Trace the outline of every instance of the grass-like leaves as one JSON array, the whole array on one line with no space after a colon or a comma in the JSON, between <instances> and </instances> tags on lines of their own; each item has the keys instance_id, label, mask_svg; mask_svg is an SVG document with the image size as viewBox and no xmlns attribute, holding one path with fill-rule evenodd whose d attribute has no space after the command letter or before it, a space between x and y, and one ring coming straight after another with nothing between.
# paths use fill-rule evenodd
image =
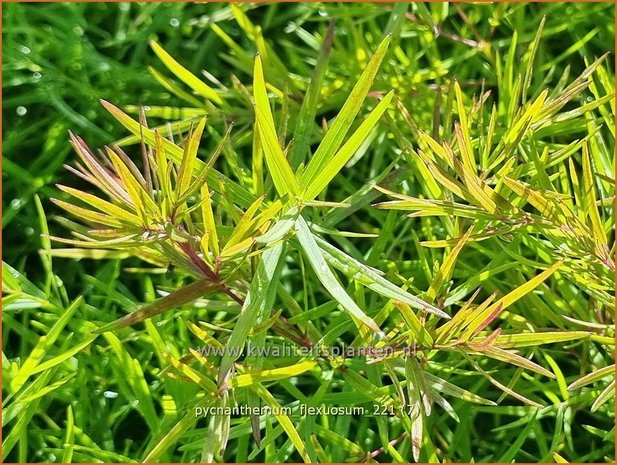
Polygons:
<instances>
[{"instance_id":1,"label":"grass-like leaves","mask_svg":"<svg viewBox=\"0 0 617 465\"><path fill-rule=\"evenodd\" d=\"M5 248L9 263L3 263L3 433L4 461L289 462L606 461L614 451L612 423L614 412L614 77L608 64L614 32L599 23L613 11L605 5L340 4L178 5L173 14L196 13L175 27L158 5L131 4L110 24L127 30L105 38L105 50L129 42L141 45L121 56L154 64L134 77L140 96L91 90L84 102L101 95L106 120L81 117L69 109L51 70L57 58L35 49L40 33L17 61L10 47L6 86L19 88L37 68L29 57L43 56L45 93L29 92L24 107L44 94L65 120L44 131L35 123L18 137L6 132L8 154L39 133L47 139L29 171L8 157L3 163L10 195L2 225L30 225L42 267L34 271L32 257L16 257L12 246ZM88 88L106 73L80 55ZM29 19L15 15L24 5L7 5L7 21ZM32 216L20 213L21 199L33 198ZM70 125L74 159L63 136ZM254 409L244 415L229 410L240 405ZM71 231L62 236L48 218ZM124 130L114 144L107 131ZM65 40L76 40L72 25ZM67 174L56 171L66 160Z\"/></svg>"}]
</instances>

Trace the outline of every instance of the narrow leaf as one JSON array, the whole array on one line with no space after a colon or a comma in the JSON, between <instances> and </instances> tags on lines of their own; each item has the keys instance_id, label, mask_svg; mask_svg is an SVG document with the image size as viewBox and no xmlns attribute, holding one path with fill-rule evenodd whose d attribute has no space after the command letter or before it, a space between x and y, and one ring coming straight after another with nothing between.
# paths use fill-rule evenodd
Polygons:
<instances>
[{"instance_id":1,"label":"narrow leaf","mask_svg":"<svg viewBox=\"0 0 617 465\"><path fill-rule=\"evenodd\" d=\"M266 370L252 370L246 373L234 376L229 380L228 385L233 388L244 387L267 381L283 379L299 375L311 369L317 365L317 361L305 361L289 366Z\"/></svg>"},{"instance_id":2,"label":"narrow leaf","mask_svg":"<svg viewBox=\"0 0 617 465\"><path fill-rule=\"evenodd\" d=\"M246 296L240 315L225 346L225 351L220 364L218 381L218 385L222 386L226 383L233 364L239 357L251 329L254 325L258 315L271 308L276 294L276 289L282 263L281 259L283 244L277 244L263 252L256 272L253 277L249 291Z\"/></svg>"},{"instance_id":3,"label":"narrow leaf","mask_svg":"<svg viewBox=\"0 0 617 465\"><path fill-rule=\"evenodd\" d=\"M257 126L267 165L270 171L276 189L280 196L290 193L295 197L299 192L299 190L295 176L278 141L273 118L267 94L260 55L255 56L253 94L257 122Z\"/></svg>"},{"instance_id":4,"label":"narrow leaf","mask_svg":"<svg viewBox=\"0 0 617 465\"><path fill-rule=\"evenodd\" d=\"M290 161L292 169L296 169L305 160L311 141L312 132L315 125L315 118L318 106L318 100L320 95L334 36L334 30L335 20L331 20L329 24L325 39L319 56L311 77L310 83L303 101L293 135L293 143L290 156Z\"/></svg>"},{"instance_id":5,"label":"narrow leaf","mask_svg":"<svg viewBox=\"0 0 617 465\"><path fill-rule=\"evenodd\" d=\"M352 124L361 107L368 93L389 45L391 39L391 35L387 35L381 43L357 82L332 125L328 130L317 150L304 171L301 179L301 183L304 187L310 185L313 181L323 170L333 155L338 149Z\"/></svg>"},{"instance_id":6,"label":"narrow leaf","mask_svg":"<svg viewBox=\"0 0 617 465\"><path fill-rule=\"evenodd\" d=\"M318 236L314 236L317 243L324 253L323 255L328 263L341 271L349 277L368 287L370 289L379 294L392 299L398 300L409 305L414 308L429 312L449 320L450 316L438 308L401 289L383 277L379 271L365 265L333 246Z\"/></svg>"},{"instance_id":7,"label":"narrow leaf","mask_svg":"<svg viewBox=\"0 0 617 465\"><path fill-rule=\"evenodd\" d=\"M325 164L324 168L315 175L308 183L306 190L302 197L305 200L311 200L315 198L339 172L354 154L366 139L391 102L393 95L393 90L384 97L347 141Z\"/></svg>"},{"instance_id":8,"label":"narrow leaf","mask_svg":"<svg viewBox=\"0 0 617 465\"><path fill-rule=\"evenodd\" d=\"M328 265L312 233L303 217L299 216L296 221L297 236L301 246L310 264L320 281L336 301L357 320L375 332L381 337L385 336L373 319L367 316L350 297L338 281Z\"/></svg>"},{"instance_id":9,"label":"narrow leaf","mask_svg":"<svg viewBox=\"0 0 617 465\"><path fill-rule=\"evenodd\" d=\"M205 294L213 291L219 287L219 283L213 283L208 280L199 280L177 290L143 307L139 310L133 312L125 316L94 331L95 334L101 333L118 329L131 325L167 311L192 302L201 297Z\"/></svg>"},{"instance_id":10,"label":"narrow leaf","mask_svg":"<svg viewBox=\"0 0 617 465\"><path fill-rule=\"evenodd\" d=\"M155 41L150 41L150 45L154 52L167 68L186 84L203 97L208 99L220 105L224 103L219 95L215 93L213 89L181 65Z\"/></svg>"}]
</instances>

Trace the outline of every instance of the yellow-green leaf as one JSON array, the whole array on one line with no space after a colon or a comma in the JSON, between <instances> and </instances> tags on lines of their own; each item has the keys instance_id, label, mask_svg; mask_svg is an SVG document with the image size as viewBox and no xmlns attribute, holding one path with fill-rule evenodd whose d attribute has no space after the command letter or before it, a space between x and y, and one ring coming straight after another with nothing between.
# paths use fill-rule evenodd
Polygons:
<instances>
[{"instance_id":1,"label":"yellow-green leaf","mask_svg":"<svg viewBox=\"0 0 617 465\"><path fill-rule=\"evenodd\" d=\"M338 173L358 149L367 137L387 108L391 101L393 96L393 90L383 98L346 142L325 164L324 168L316 173L314 177L309 182L305 192L301 197L305 200L313 200L328 184Z\"/></svg>"},{"instance_id":2,"label":"yellow-green leaf","mask_svg":"<svg viewBox=\"0 0 617 465\"><path fill-rule=\"evenodd\" d=\"M324 169L338 149L344 138L349 130L367 95L377 72L384 57L392 36L388 34L381 43L360 77L340 111L334 122L328 130L319 146L302 175L301 182L302 186L307 186L311 184Z\"/></svg>"},{"instance_id":3,"label":"yellow-green leaf","mask_svg":"<svg viewBox=\"0 0 617 465\"><path fill-rule=\"evenodd\" d=\"M202 118L195 129L191 133L186 143L181 162L178 173L176 192L177 197L181 197L189 188L196 164L198 148L206 122L206 118Z\"/></svg>"},{"instance_id":4,"label":"yellow-green leaf","mask_svg":"<svg viewBox=\"0 0 617 465\"><path fill-rule=\"evenodd\" d=\"M305 361L290 366L264 370L252 370L246 373L237 375L231 378L228 383L230 387L236 388L239 387L244 387L265 381L269 381L283 379L299 375L311 369L317 365L317 361Z\"/></svg>"},{"instance_id":5,"label":"yellow-green leaf","mask_svg":"<svg viewBox=\"0 0 617 465\"><path fill-rule=\"evenodd\" d=\"M280 196L290 193L294 198L299 192L299 188L294 174L278 141L273 118L267 94L260 55L255 56L254 73L254 83L253 87L254 97L254 105L257 122L257 126L267 165L276 189Z\"/></svg>"},{"instance_id":6,"label":"yellow-green leaf","mask_svg":"<svg viewBox=\"0 0 617 465\"><path fill-rule=\"evenodd\" d=\"M155 41L150 41L150 45L154 52L167 68L186 84L203 97L208 99L220 105L223 104L222 98L209 86L181 65Z\"/></svg>"}]
</instances>

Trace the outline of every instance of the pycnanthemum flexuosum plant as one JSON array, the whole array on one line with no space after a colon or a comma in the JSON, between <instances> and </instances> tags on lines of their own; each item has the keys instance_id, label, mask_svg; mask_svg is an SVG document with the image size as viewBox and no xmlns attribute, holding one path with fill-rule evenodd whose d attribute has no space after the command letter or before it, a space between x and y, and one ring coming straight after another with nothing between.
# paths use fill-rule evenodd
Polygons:
<instances>
[{"instance_id":1,"label":"pycnanthemum flexuosum plant","mask_svg":"<svg viewBox=\"0 0 617 465\"><path fill-rule=\"evenodd\" d=\"M98 332L122 328L193 301L206 294L221 293L243 307L225 344L227 349L216 368L209 361L194 354L208 370L200 373L179 360L169 360L182 374L206 389L199 403L228 405L228 389L250 386L271 407L276 401L257 381L290 377L316 367L316 360L255 372L262 362L255 359L247 376L245 366L233 364L239 356L235 349L244 347L248 340L263 346L269 328L302 347L323 344L324 337L308 322L301 329L272 308L286 248L295 247L302 251L324 287L348 313L366 344L386 337L375 320L367 315L347 293L330 268L335 268L379 294L441 317L449 317L444 312L387 281L380 272L362 264L317 236L303 216L303 208L323 206L315 198L357 150L390 103L393 94L386 95L343 144L390 42L388 36L377 51L309 163L293 172L278 142L259 55L255 60L253 95L256 124L254 150L264 156L277 197L268 201L265 194L256 195L264 186L263 178L254 183L250 191L224 177L214 169L214 163L229 142L229 130L205 163L199 160L197 154L206 123L204 118L192 129L181 147L162 137L159 131L148 129L144 118L138 123L109 103L103 102L110 112L142 141L141 170L119 146L107 147L96 156L79 137L70 136L82 163L71 171L104 192L106 199L65 186L59 188L88 207L55 199L57 204L88 225L74 230L76 239L53 238L58 241L84 248L125 250L151 263L170 266L194 279L192 283L102 328ZM279 418L303 459L310 459L289 421ZM216 434L216 448L208 441L205 459L224 450L226 434ZM192 330L210 344L215 341L193 325ZM228 419L212 421L215 430L229 423ZM259 438L259 428L253 424L255 436ZM216 202L220 207L215 218Z\"/></svg>"},{"instance_id":2,"label":"pycnanthemum flexuosum plant","mask_svg":"<svg viewBox=\"0 0 617 465\"><path fill-rule=\"evenodd\" d=\"M593 232L599 227L594 196L583 197L585 211L564 209L558 193L550 193L550 178L541 192L518 179L538 167L536 158L516 167L512 155L528 130L552 119L566 101L547 98L546 91L515 110L496 131L497 112L490 113L487 147L498 130L503 142L478 154L479 140L470 124L482 108L479 104L466 105L458 83L453 86L459 120L452 134L428 134L418 128L405 104L390 92L375 92L381 100L367 98L391 40L390 34L383 39L333 121L325 126L316 150L310 155L318 99L332 42L332 23L295 121L292 142L287 142L288 97L276 72L282 66L237 5L230 8L259 46L260 53L253 61L253 82L249 118L254 127L240 133L252 139L252 157L249 170L234 149L235 128L230 125L223 136L208 128L207 119L172 126L177 137L188 129L188 135L177 144L162 129L149 129L144 116L138 122L108 102L102 103L133 135L120 142L141 141L142 157L136 163L117 145L96 154L78 137L70 136L82 163L70 170L102 191L104 198L60 185L75 200L55 202L86 224L73 226L76 239L53 239L101 254L117 249L188 278L191 282L117 320L103 325L97 332L116 331L178 307L200 302L218 311L214 321L189 321L188 328L203 345L220 351L217 356L187 348L182 356L163 355L168 363L165 374L199 386L200 392L187 413L148 450L144 461L158 460L196 420L193 408L226 407L239 403L279 408L280 386L298 398L291 404L321 404L325 395L354 406L370 403L391 414L396 423L378 415L374 418L382 448L370 453L309 418L297 420L278 409L276 419L287 437L280 460L295 454L304 461L318 461L325 456L320 440L343 444L350 460L368 460L385 451L397 461L410 460L394 446L407 443L416 461L424 455L435 461L435 447L425 425L437 405L456 421L460 421L447 396L494 407L496 402L450 382L447 375L455 369L466 377L478 376L528 408L544 407L540 394L522 395L513 388L519 377L536 384L561 376L532 358L537 345L590 339L589 330L542 331L509 311L518 300L531 296L558 272L578 283L594 283L592 294L606 301L607 289L606 260L610 253L605 235L594 241ZM351 216L358 208L372 202L382 192L398 199L375 205L381 209L407 209L424 221L433 214L445 220L433 229L450 237L421 244L446 250L432 263L422 254L428 285L419 298L413 280L369 266L351 248L337 247L321 236L354 237L354 233L337 230L336 220L319 224L321 208ZM458 257L467 246L498 236L511 237L534 228L538 235L522 237L542 250L543 263L507 252L531 267L505 292L494 291L478 300L483 279L466 280L460 288L450 290ZM398 164L409 164L376 176L349 199L316 200L351 159L371 142L383 116L399 148ZM229 104L219 93L185 69L154 41L151 46L168 69L207 103L198 102L212 118L224 116ZM229 414L211 414L200 461L224 460L233 420ZM303 310L290 291L291 273L301 274L304 292L310 284L305 277L310 273L333 300ZM340 357L328 353L345 335L354 347L392 348L392 352L363 359ZM256 454L265 448L262 433L271 434L271 426L256 414L249 415ZM489 359L514 365L518 371L511 384L504 384L484 362ZM315 353L284 358L266 354L287 341L299 348L320 349ZM422 195L399 194L388 187L413 172ZM288 381L293 378L326 380L310 398ZM207 132L215 141L216 148L202 159L198 152ZM233 181L215 168L221 154L237 176ZM282 98L280 123L276 123L269 96ZM336 382L346 383L355 394L330 392ZM373 108L360 123L354 123L365 101ZM603 379L598 375L579 379L570 389ZM583 161L585 186L591 175L586 146ZM178 94L179 89L155 70L157 79ZM248 346L264 349L261 356L241 353ZM568 247L557 254L552 246L562 240ZM504 320L511 326L506 332L495 325ZM267 85L263 72L274 77ZM539 212L526 211L526 202ZM606 335L595 335L605 344Z\"/></svg>"}]
</instances>

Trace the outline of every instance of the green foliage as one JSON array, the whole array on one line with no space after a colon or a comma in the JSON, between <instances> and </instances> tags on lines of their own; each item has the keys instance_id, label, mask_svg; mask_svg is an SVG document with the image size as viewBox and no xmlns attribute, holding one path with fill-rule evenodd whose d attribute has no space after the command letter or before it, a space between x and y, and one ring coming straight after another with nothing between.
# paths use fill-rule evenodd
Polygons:
<instances>
[{"instance_id":1,"label":"green foliage","mask_svg":"<svg viewBox=\"0 0 617 465\"><path fill-rule=\"evenodd\" d=\"M33 216L7 209L2 225L10 231L27 226L41 233L38 270L30 254L9 252L3 263L3 459L8 461L321 462L359 461L604 462L614 455L614 200L614 77L610 65L615 28L601 20L615 8L606 4L295 4L251 5L107 5L108 22L116 18L116 35L101 44L119 51L140 43L134 62L118 54L118 69L130 69L126 96L101 83L91 87L119 129L94 127L99 118L72 118L70 140L77 157L67 165L71 177L57 173L58 163L39 171L64 144L58 134L28 170L16 163L15 149L29 134L19 123L6 136L10 196L24 185L23 204L32 199ZM36 62L12 51L5 55L5 86L20 88L20 66ZM4 11L4 21L13 25L32 8L11 4ZM273 409L273 414L232 414L224 410L238 405ZM83 21L100 6L62 6ZM43 127L66 125L47 113L35 123ZM308 407L350 409L345 412L306 414ZM27 103L22 93L5 103L5 110ZM49 80L52 102L62 86ZM54 22L61 7L43 9ZM336 353L341 345L357 353ZM13 31L4 40L19 43ZM31 27L44 20L35 14ZM149 64L150 79L140 70Z\"/></svg>"}]
</instances>

